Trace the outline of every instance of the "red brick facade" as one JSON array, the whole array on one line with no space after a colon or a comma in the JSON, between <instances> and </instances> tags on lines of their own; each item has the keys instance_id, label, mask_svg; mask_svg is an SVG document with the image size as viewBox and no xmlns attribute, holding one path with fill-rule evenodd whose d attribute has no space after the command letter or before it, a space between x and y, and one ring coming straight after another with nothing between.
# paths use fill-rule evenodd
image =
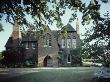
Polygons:
<instances>
[{"instance_id":1,"label":"red brick facade","mask_svg":"<svg viewBox=\"0 0 110 82\"><path fill-rule=\"evenodd\" d=\"M20 36L20 31L18 28L17 30L13 30L12 36L11 36L7 42L6 46L6 50L19 47L19 46L23 48L24 49L23 54L24 52L24 58L23 60L25 65L32 65L40 67L44 67L48 66L53 67L57 67L58 65L59 60L58 59L59 56L58 51L59 53L60 49L63 49L65 51L66 55L65 57L66 57L63 62L66 64L68 64L67 60L69 59L68 54L69 54L71 49L74 49L71 47L72 48L67 48L67 42L64 44L66 45L65 48L62 48L62 40L64 38L62 34L61 35L57 34L62 31L53 31L49 29L48 32L46 32L44 37L46 38L41 38L37 39L32 37L31 35L31 37L27 37L25 40L25 38ZM65 41L67 41L68 37L72 40L74 37L76 40L76 48L80 46L80 40L79 36L76 32L71 26L72 25L67 25L67 28L69 28L69 30L67 30L67 36L65 36ZM15 26L14 28L16 28Z\"/></svg>"}]
</instances>

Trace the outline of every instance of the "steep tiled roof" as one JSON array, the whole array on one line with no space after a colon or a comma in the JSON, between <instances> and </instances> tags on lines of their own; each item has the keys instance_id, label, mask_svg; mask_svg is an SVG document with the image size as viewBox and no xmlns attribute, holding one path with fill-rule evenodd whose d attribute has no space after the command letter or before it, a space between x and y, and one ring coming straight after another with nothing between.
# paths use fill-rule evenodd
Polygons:
<instances>
[{"instance_id":1,"label":"steep tiled roof","mask_svg":"<svg viewBox=\"0 0 110 82\"><path fill-rule=\"evenodd\" d=\"M52 34L55 36L58 36L58 30L52 30Z\"/></svg>"},{"instance_id":2,"label":"steep tiled roof","mask_svg":"<svg viewBox=\"0 0 110 82\"><path fill-rule=\"evenodd\" d=\"M62 28L62 30L65 29L68 31L66 32L76 32L74 28L69 24L68 24Z\"/></svg>"},{"instance_id":3,"label":"steep tiled roof","mask_svg":"<svg viewBox=\"0 0 110 82\"><path fill-rule=\"evenodd\" d=\"M27 37L22 37L22 41L37 41L37 39L33 36L29 37L31 36Z\"/></svg>"},{"instance_id":4,"label":"steep tiled roof","mask_svg":"<svg viewBox=\"0 0 110 82\"><path fill-rule=\"evenodd\" d=\"M12 38L14 37L9 37L9 38L5 46L6 47L19 47L19 45L21 41L21 39L20 38L14 39Z\"/></svg>"},{"instance_id":5,"label":"steep tiled roof","mask_svg":"<svg viewBox=\"0 0 110 82\"><path fill-rule=\"evenodd\" d=\"M11 47L12 45L12 41L13 43L12 37L9 37L8 41L6 43L5 47Z\"/></svg>"},{"instance_id":6,"label":"steep tiled roof","mask_svg":"<svg viewBox=\"0 0 110 82\"><path fill-rule=\"evenodd\" d=\"M33 32L29 32L29 34L26 33L24 36L22 32L22 42L25 41L37 41L37 35Z\"/></svg>"},{"instance_id":7,"label":"steep tiled roof","mask_svg":"<svg viewBox=\"0 0 110 82\"><path fill-rule=\"evenodd\" d=\"M27 41L37 41L36 35L34 33L32 34L31 32L31 36L23 37L22 35L22 42ZM76 32L74 28L69 24L68 24L62 28L61 31L63 31L63 29L66 29L68 33L69 32ZM5 46L5 47L10 46L12 46L12 41L13 43L12 37L10 37L7 42ZM61 30L52 30L51 31L55 38L58 36L58 32Z\"/></svg>"}]
</instances>

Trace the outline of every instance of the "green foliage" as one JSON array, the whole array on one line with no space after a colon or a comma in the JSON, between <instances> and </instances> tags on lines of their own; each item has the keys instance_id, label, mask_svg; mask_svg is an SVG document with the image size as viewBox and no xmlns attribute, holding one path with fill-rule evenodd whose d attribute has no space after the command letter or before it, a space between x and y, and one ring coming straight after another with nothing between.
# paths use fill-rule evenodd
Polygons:
<instances>
[{"instance_id":1,"label":"green foliage","mask_svg":"<svg viewBox=\"0 0 110 82\"><path fill-rule=\"evenodd\" d=\"M101 17L101 19L96 20L92 23L94 23L94 27L93 25L92 30L90 30L88 29L85 35L85 38L83 42L84 43L82 53L83 51L83 53L86 57L98 59L101 61L102 61L103 64L110 64L110 17L108 11L104 16L104 18Z\"/></svg>"},{"instance_id":2,"label":"green foliage","mask_svg":"<svg viewBox=\"0 0 110 82\"><path fill-rule=\"evenodd\" d=\"M74 11L72 14L69 22L71 22L75 20L77 16L77 12L78 10L83 14L82 19L82 23L83 25L87 23L90 23L88 22L92 19L95 20L100 19L100 14L98 10L100 9L100 5L98 1L98 0L93 0L93 2L91 2L91 0L89 5L85 3L81 0L27 0L29 1L25 0L0 0L0 21L5 14L6 16L6 21L12 24L13 24L17 16L17 19L20 25L25 24L27 28L33 28L28 26L29 22L26 18L26 15L31 15L31 16L34 21L33 26L36 28L43 28L43 26L50 24L51 24L56 21L57 25L57 27L61 27L63 26L61 17L65 14L66 10L66 9L70 9L70 10ZM101 1L105 3L109 2L108 1L100 0Z\"/></svg>"},{"instance_id":3,"label":"green foliage","mask_svg":"<svg viewBox=\"0 0 110 82\"><path fill-rule=\"evenodd\" d=\"M71 60L73 61L70 63L74 66L80 65L78 66L82 65L81 50L82 49L78 48L73 50L72 51L71 49L70 54L72 58Z\"/></svg>"},{"instance_id":4,"label":"green foliage","mask_svg":"<svg viewBox=\"0 0 110 82\"><path fill-rule=\"evenodd\" d=\"M83 50L84 54L91 55L89 54L95 55L95 53L99 54L103 58L104 55L104 59L109 58L109 54L108 53L110 44L109 40L110 34L109 30L110 30L109 26L110 22L110 20L108 16L106 19L101 17L99 12L101 4L99 4L99 0L91 0L89 4L83 2L83 0L47 0L0 0L0 21L5 14L6 16L6 21L12 24L15 22L16 18L21 25L25 24L28 29L29 27L29 30L40 30L39 34L43 33L44 31L41 29L47 26L50 24L50 26L53 22L57 22L57 27L61 27L63 26L61 18L65 13L67 8L73 11L72 15L69 22L71 22L75 20L77 16L77 13L78 11L82 13L82 25L89 24L92 19L94 25L92 30L93 34L91 36L90 33L92 31L88 31L86 34L86 38L84 41L85 44L84 45ZM26 18L26 14L31 15L31 16L34 21L34 22L32 25ZM89 45L91 41L92 41L94 40L96 41L93 45ZM102 41L103 39L106 43L107 41L107 45L102 45L103 43ZM108 0L100 0L101 1L107 4ZM0 24L0 31L3 30ZM103 54L107 49L107 53L106 53L102 55ZM104 46L105 46L103 50L102 47ZM107 57L105 57L105 54L106 54ZM101 45L98 44L101 43ZM105 60L108 61L108 60L109 59Z\"/></svg>"},{"instance_id":5,"label":"green foliage","mask_svg":"<svg viewBox=\"0 0 110 82\"><path fill-rule=\"evenodd\" d=\"M2 51L2 57L3 57L1 61L0 62L3 66L10 67L19 67L23 65L23 58L24 56L23 51L25 50L21 49L16 49L18 48L6 51ZM18 52L19 52L19 53L18 54Z\"/></svg>"},{"instance_id":6,"label":"green foliage","mask_svg":"<svg viewBox=\"0 0 110 82\"><path fill-rule=\"evenodd\" d=\"M0 24L0 31L3 31L3 27L1 23Z\"/></svg>"},{"instance_id":7,"label":"green foliage","mask_svg":"<svg viewBox=\"0 0 110 82\"><path fill-rule=\"evenodd\" d=\"M0 60L4 59L3 58L1 51L0 54Z\"/></svg>"},{"instance_id":8,"label":"green foliage","mask_svg":"<svg viewBox=\"0 0 110 82\"><path fill-rule=\"evenodd\" d=\"M65 55L64 50L63 52L62 50L58 52L58 56L59 54L58 59L59 66L63 66L64 65L64 61Z\"/></svg>"}]
</instances>

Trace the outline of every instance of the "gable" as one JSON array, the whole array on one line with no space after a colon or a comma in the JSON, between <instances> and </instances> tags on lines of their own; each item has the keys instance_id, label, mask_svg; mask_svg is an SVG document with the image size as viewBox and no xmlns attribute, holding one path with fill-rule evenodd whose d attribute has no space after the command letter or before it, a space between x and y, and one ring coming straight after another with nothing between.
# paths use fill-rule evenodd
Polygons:
<instances>
[{"instance_id":1,"label":"gable","mask_svg":"<svg viewBox=\"0 0 110 82\"><path fill-rule=\"evenodd\" d=\"M68 32L76 32L74 28L69 24L68 24L61 29L62 32L66 30Z\"/></svg>"},{"instance_id":2,"label":"gable","mask_svg":"<svg viewBox=\"0 0 110 82\"><path fill-rule=\"evenodd\" d=\"M13 43L12 37L9 37L8 41L6 42L5 47L12 47L12 41Z\"/></svg>"}]
</instances>

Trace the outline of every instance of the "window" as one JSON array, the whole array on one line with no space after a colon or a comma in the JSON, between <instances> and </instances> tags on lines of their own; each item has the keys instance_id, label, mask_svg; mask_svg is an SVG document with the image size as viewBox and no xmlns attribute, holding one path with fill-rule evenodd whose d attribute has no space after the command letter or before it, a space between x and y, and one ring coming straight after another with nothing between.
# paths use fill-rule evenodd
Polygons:
<instances>
[{"instance_id":1,"label":"window","mask_svg":"<svg viewBox=\"0 0 110 82\"><path fill-rule=\"evenodd\" d=\"M51 43L50 40L46 39L44 41L44 47L51 47Z\"/></svg>"},{"instance_id":2,"label":"window","mask_svg":"<svg viewBox=\"0 0 110 82\"><path fill-rule=\"evenodd\" d=\"M32 49L35 49L36 48L36 44L34 43L32 43Z\"/></svg>"},{"instance_id":3,"label":"window","mask_svg":"<svg viewBox=\"0 0 110 82\"><path fill-rule=\"evenodd\" d=\"M76 39L74 37L72 40L72 48L75 49L76 47Z\"/></svg>"},{"instance_id":4,"label":"window","mask_svg":"<svg viewBox=\"0 0 110 82\"><path fill-rule=\"evenodd\" d=\"M44 47L51 47L52 45L51 35L49 33L44 39Z\"/></svg>"},{"instance_id":5,"label":"window","mask_svg":"<svg viewBox=\"0 0 110 82\"><path fill-rule=\"evenodd\" d=\"M49 37L48 44L50 48L52 46L51 41L51 37Z\"/></svg>"},{"instance_id":6,"label":"window","mask_svg":"<svg viewBox=\"0 0 110 82\"><path fill-rule=\"evenodd\" d=\"M26 42L25 47L27 49L29 49L29 44L30 43Z\"/></svg>"},{"instance_id":7,"label":"window","mask_svg":"<svg viewBox=\"0 0 110 82\"><path fill-rule=\"evenodd\" d=\"M44 47L47 47L47 41L45 37L44 40Z\"/></svg>"},{"instance_id":8,"label":"window","mask_svg":"<svg viewBox=\"0 0 110 82\"><path fill-rule=\"evenodd\" d=\"M71 63L71 56L72 55L68 54L67 59L67 63Z\"/></svg>"},{"instance_id":9,"label":"window","mask_svg":"<svg viewBox=\"0 0 110 82\"><path fill-rule=\"evenodd\" d=\"M67 48L71 48L71 39L67 39Z\"/></svg>"},{"instance_id":10,"label":"window","mask_svg":"<svg viewBox=\"0 0 110 82\"><path fill-rule=\"evenodd\" d=\"M65 48L65 39L62 39L62 48Z\"/></svg>"}]
</instances>

